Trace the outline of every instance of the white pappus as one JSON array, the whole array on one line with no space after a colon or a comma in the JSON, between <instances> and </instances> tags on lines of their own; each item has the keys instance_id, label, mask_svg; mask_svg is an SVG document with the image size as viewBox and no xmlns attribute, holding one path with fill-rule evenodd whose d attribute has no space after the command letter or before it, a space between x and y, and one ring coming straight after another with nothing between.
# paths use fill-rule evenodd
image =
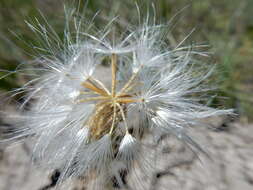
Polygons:
<instances>
[{"instance_id":1,"label":"white pappus","mask_svg":"<svg viewBox=\"0 0 253 190\"><path fill-rule=\"evenodd\" d=\"M160 25L150 24L148 19L141 25L130 31L125 32L125 36L118 39L116 44L108 38L114 21L110 22L103 30L90 34L85 30L91 25L85 23L83 18L74 17L74 32L67 26L65 30L65 36L63 40L49 27L44 26L39 23L34 25L28 24L33 31L40 37L45 46L43 50L45 54L40 56L36 61L40 66L33 69L37 76L21 88L19 92L26 92L27 96L21 108L32 100L31 107L20 116L6 116L15 119L23 125L5 136L1 143L17 141L26 137L33 137L37 139L33 154L33 159L35 163L50 169L60 169L61 173L59 182L63 182L66 178L78 176L100 180L93 187L103 184L106 188L118 171L112 168L114 163L121 163L121 167L126 171L133 169L141 160L140 149L144 146L141 139L147 134L156 135L172 134L186 143L201 149L187 134L187 130L196 125L200 119L219 115L230 114L232 110L221 110L209 107L203 103L201 94L209 90L205 82L212 72L206 65L196 62L193 57L197 52L191 50L191 47L183 47L181 42L178 47L173 48L167 44L162 31L166 29L166 25ZM110 72L98 77L95 73L105 60L110 60ZM69 19L73 16L74 10L67 13ZM103 78L110 78L110 84L105 83ZM125 185L117 176L118 185Z\"/></svg>"}]
</instances>

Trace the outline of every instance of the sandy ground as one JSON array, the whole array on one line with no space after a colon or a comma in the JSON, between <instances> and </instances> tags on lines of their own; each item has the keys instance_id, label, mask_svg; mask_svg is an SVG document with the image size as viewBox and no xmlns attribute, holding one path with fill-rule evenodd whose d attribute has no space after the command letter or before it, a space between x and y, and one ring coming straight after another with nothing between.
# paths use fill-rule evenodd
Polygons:
<instances>
[{"instance_id":1,"label":"sandy ground","mask_svg":"<svg viewBox=\"0 0 253 190\"><path fill-rule=\"evenodd\" d=\"M148 179L145 174L140 174L140 178L144 184L142 188L150 190L173 190L177 189L188 190L253 190L253 124L244 125L235 122L226 127L229 130L217 131L205 129L192 131L192 135L202 146L209 154L210 158L200 154L196 155L189 149L172 137L169 137L160 142L155 151L157 156L152 164L156 168L150 173ZM50 183L50 175L44 171L31 165L30 157L32 141L12 146L6 149L2 149L0 153L0 190L41 190ZM129 184L129 188L138 190L136 184ZM71 189L82 189L73 186Z\"/></svg>"}]
</instances>

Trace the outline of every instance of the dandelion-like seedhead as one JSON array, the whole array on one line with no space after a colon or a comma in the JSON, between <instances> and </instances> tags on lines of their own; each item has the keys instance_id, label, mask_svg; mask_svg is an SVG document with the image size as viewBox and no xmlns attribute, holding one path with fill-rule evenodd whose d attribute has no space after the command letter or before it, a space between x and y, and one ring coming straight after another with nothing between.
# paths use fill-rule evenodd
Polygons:
<instances>
[{"instance_id":1,"label":"dandelion-like seedhead","mask_svg":"<svg viewBox=\"0 0 253 190\"><path fill-rule=\"evenodd\" d=\"M8 116L22 122L22 126L10 134L6 134L6 139L1 142L7 142L19 140L24 137L33 136L37 139L33 154L34 162L50 169L61 169L60 183L67 178L75 176L84 176L90 179L97 180L96 184L108 184L108 179L123 171L127 172L137 167L136 163L147 162L141 155L141 149L146 148L142 140L147 134L157 137L169 134L176 136L179 140L201 149L187 134L187 130L196 125L200 119L225 114L229 114L232 110L220 110L209 107L203 104L202 93L209 90L204 84L211 72L207 67L195 61L193 55L200 52L193 51L191 47L179 45L174 48L166 44L163 31L167 26L150 24L148 20L134 30L129 30L115 43L116 39L110 43L109 37L113 22L94 35L88 33L86 29L91 25L83 28L84 20L75 18L74 32L70 32L68 27L65 31L65 37L63 41L53 31L38 23L34 25L28 24L42 39L45 46L44 50L45 54L35 61L40 63L41 67L34 68L37 77L21 87L20 92L27 92L27 96L21 107L22 109L28 102L32 104L29 111L25 111L22 116ZM105 60L110 60L110 71L100 74L96 74Z\"/></svg>"}]
</instances>

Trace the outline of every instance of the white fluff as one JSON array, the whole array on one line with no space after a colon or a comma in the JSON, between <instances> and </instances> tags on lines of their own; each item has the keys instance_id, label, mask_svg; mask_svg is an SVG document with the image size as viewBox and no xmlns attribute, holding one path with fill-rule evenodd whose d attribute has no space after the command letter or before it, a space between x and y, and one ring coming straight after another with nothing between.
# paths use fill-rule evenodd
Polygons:
<instances>
[{"instance_id":1,"label":"white fluff","mask_svg":"<svg viewBox=\"0 0 253 190\"><path fill-rule=\"evenodd\" d=\"M106 34L99 32L95 35L89 34L83 25L83 20L75 19L76 31L71 32L66 29L64 42L49 31L44 34L40 33L47 30L42 24L28 25L44 40L48 42L44 48L46 55L40 55L37 61L41 64L40 69L34 69L37 78L33 79L21 88L20 92L27 92L26 99L21 108L25 106L28 102L32 102L31 109L20 116L7 116L17 121L20 126L17 130L5 135L4 143L15 141L28 136L35 136L37 140L33 154L33 159L35 163L50 169L61 169L62 174L60 178L60 182L70 176L88 176L96 174L97 179L103 178L103 183L107 181L105 176L111 176L111 164L115 161L124 163L129 171L136 161L141 163L143 158L139 155L142 139L146 134L173 134L179 139L201 150L199 146L186 133L190 126L195 126L199 119L225 114L231 114L231 110L219 110L201 104L202 97L197 95L210 89L204 84L213 70L195 62L192 55L197 53L188 51L188 47L182 47L180 42L180 46L174 49L162 39L161 26L144 24L135 30L131 31L125 36L112 42L107 37L111 31L106 29ZM95 127L89 125L99 103L106 100L92 100L103 96L98 92L104 90L106 85L96 79L94 72L104 59L114 55L118 56L116 81L116 93L120 93L122 89L129 81L132 75L134 77L122 96L125 101L114 104L118 112L115 112L115 123L109 120L113 117L113 111L105 112L108 121L112 126L96 137L93 133L108 125L107 123ZM95 93L91 93L92 87L88 88L85 83L90 80L90 84L96 83L99 88ZM129 133L130 129L134 132ZM72 37L75 32L75 38Z\"/></svg>"}]
</instances>

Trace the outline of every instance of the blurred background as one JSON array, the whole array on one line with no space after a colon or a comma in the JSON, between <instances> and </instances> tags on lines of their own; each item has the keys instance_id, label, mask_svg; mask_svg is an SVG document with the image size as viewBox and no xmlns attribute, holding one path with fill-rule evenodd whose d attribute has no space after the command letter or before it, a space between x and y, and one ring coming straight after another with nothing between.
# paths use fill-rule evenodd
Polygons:
<instances>
[{"instance_id":1,"label":"blurred background","mask_svg":"<svg viewBox=\"0 0 253 190\"><path fill-rule=\"evenodd\" d=\"M85 16L90 19L99 10L99 16L94 21L96 26L102 25L115 16L119 16L122 23L131 24L138 24L138 16L135 3L137 3L143 16L149 11L151 15L155 15L158 23L170 23L171 28L168 34L169 44L176 45L195 28L195 30L188 39L186 44L205 44L210 46L206 49L211 53L209 57L204 59L203 64L216 64L217 68L213 78L217 81L215 91L211 97L209 104L214 107L222 105L227 108L234 108L238 116L234 118L217 118L211 121L218 130L206 133L214 142L215 146L223 145L218 155L217 148L210 148L215 156L223 154L229 155L214 172L222 173L225 167L235 167L228 170L226 177L214 182L222 184L212 189L253 189L253 153L252 149L253 119L253 8L253 0L152 0L92 0L88 1L81 1L81 6L85 7ZM13 71L18 65L34 59L34 52L33 45L39 45L35 35L25 23L25 20L33 22L37 19L43 21L42 13L60 36L63 36L64 14L63 1L59 0L0 0L0 92L4 93L21 86L29 79L16 73L5 77L5 70ZM4 181L4 185L0 186L0 190L31 189L40 189L31 185L37 181L24 179L23 174L26 170L28 160L25 156L17 158L4 150L0 154L0 185ZM181 185L179 189L208 189L207 186L199 186ZM29 152L29 147L22 145L22 149ZM238 147L245 152L236 154ZM21 97L16 97L14 101L22 101ZM10 159L19 165L14 167ZM0 122L5 123L4 118L0 118ZM73 0L66 3L78 3ZM22 170L21 175L15 172ZM235 186L233 182L240 180ZM243 161L249 165L243 165ZM161 188L157 186L153 190ZM207 183L200 180L202 184Z\"/></svg>"}]
</instances>

